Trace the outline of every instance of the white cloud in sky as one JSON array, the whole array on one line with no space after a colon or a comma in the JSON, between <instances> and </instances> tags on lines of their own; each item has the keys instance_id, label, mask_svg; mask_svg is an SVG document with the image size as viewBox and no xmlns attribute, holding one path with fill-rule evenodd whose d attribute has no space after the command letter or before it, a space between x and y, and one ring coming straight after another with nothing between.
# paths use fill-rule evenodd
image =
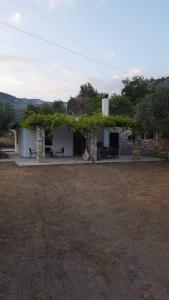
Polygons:
<instances>
[{"instance_id":1,"label":"white cloud in sky","mask_svg":"<svg viewBox=\"0 0 169 300\"><path fill-rule=\"evenodd\" d=\"M74 3L76 1L72 0L48 0L48 5L50 9L50 10L54 10L59 7L62 6L68 6Z\"/></svg>"},{"instance_id":2,"label":"white cloud in sky","mask_svg":"<svg viewBox=\"0 0 169 300\"><path fill-rule=\"evenodd\" d=\"M119 80L120 78L121 77L117 75L113 75L112 79L115 80Z\"/></svg>"},{"instance_id":3,"label":"white cloud in sky","mask_svg":"<svg viewBox=\"0 0 169 300\"><path fill-rule=\"evenodd\" d=\"M136 67L137 68L132 68L134 69L129 70L128 75L130 77L139 76L143 75L143 73L141 69Z\"/></svg>"},{"instance_id":4,"label":"white cloud in sky","mask_svg":"<svg viewBox=\"0 0 169 300\"><path fill-rule=\"evenodd\" d=\"M10 21L16 25L20 25L22 23L23 17L21 13L17 12L15 12L12 16L11 14Z\"/></svg>"},{"instance_id":5,"label":"white cloud in sky","mask_svg":"<svg viewBox=\"0 0 169 300\"><path fill-rule=\"evenodd\" d=\"M49 68L44 65L41 65L39 61L30 57L24 57L18 55L0 54L0 90L20 97L35 98L50 100L61 98L65 100L69 99L70 95L75 96L79 90L80 84L87 82L91 82L101 93L102 91L111 94L116 93L120 93L121 87L122 87L121 80L128 76L132 77L133 76L142 74L142 70L137 67L130 69L127 74L115 73L111 75L104 77L91 76L91 73L74 68L69 68L66 62L56 62Z\"/></svg>"},{"instance_id":6,"label":"white cloud in sky","mask_svg":"<svg viewBox=\"0 0 169 300\"><path fill-rule=\"evenodd\" d=\"M104 78L93 77L88 80L88 81L92 83L92 84L98 91L108 93L110 95L112 95L114 93L120 93L122 86L121 82L121 78L114 78L110 77Z\"/></svg>"},{"instance_id":7,"label":"white cloud in sky","mask_svg":"<svg viewBox=\"0 0 169 300\"><path fill-rule=\"evenodd\" d=\"M64 81L60 80L56 81L52 81L44 82L43 83L39 82L39 84L33 86L33 91L34 89L35 95L38 91L38 96L39 98L39 94L42 99L46 98L45 99L51 100L49 101L56 99L61 98L64 100L68 100L72 92L74 93L75 87L68 83Z\"/></svg>"},{"instance_id":8,"label":"white cloud in sky","mask_svg":"<svg viewBox=\"0 0 169 300\"><path fill-rule=\"evenodd\" d=\"M12 63L12 62L16 63L14 62L23 63L27 63L29 64L33 62L34 60L33 58L29 57L22 57L14 55L10 55L0 54L0 63L9 63L7 62Z\"/></svg>"},{"instance_id":9,"label":"white cloud in sky","mask_svg":"<svg viewBox=\"0 0 169 300\"><path fill-rule=\"evenodd\" d=\"M6 75L4 75L0 74L0 78L2 85L3 83L7 84L5 83L9 84L7 83L14 85L23 85L23 82L16 79L16 78Z\"/></svg>"},{"instance_id":10,"label":"white cloud in sky","mask_svg":"<svg viewBox=\"0 0 169 300\"><path fill-rule=\"evenodd\" d=\"M36 60L31 64L27 63L23 65L22 62L25 62L25 58L21 58L19 61L19 57L12 56L8 56L0 55L0 91L4 92L9 93L18 97L25 98L40 98L49 101L60 98L67 100L71 94L75 94L78 85L79 88L79 82L72 83L71 78L67 79L68 74L70 73L69 69L62 67L59 73L57 69L54 73L47 69L39 65Z\"/></svg>"},{"instance_id":11,"label":"white cloud in sky","mask_svg":"<svg viewBox=\"0 0 169 300\"><path fill-rule=\"evenodd\" d=\"M69 72L71 71L67 69L63 69L62 71L65 76L69 76L71 72Z\"/></svg>"},{"instance_id":12,"label":"white cloud in sky","mask_svg":"<svg viewBox=\"0 0 169 300\"><path fill-rule=\"evenodd\" d=\"M0 89L2 92L4 88L13 88L15 86L19 86L23 85L22 79L17 77L13 69L11 67L9 63L10 62L1 61L0 59Z\"/></svg>"}]
</instances>

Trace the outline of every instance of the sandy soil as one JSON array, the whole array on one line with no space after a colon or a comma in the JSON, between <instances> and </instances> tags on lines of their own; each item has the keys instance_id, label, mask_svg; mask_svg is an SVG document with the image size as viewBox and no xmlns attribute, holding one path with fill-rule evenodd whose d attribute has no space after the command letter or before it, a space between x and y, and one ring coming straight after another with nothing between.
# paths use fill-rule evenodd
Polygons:
<instances>
[{"instance_id":1,"label":"sandy soil","mask_svg":"<svg viewBox=\"0 0 169 300\"><path fill-rule=\"evenodd\" d=\"M138 163L103 165L52 166L32 167L18 167L12 163L0 163L0 299L5 300L77 300L93 300L97 299L124 300L151 299L164 300L169 300L169 164L164 162Z\"/></svg>"}]
</instances>

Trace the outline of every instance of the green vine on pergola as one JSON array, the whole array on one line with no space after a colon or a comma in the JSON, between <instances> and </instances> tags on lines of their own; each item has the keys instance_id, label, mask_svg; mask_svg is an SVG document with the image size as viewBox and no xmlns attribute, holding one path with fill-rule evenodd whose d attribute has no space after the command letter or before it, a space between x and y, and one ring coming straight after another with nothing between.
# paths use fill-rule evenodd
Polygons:
<instances>
[{"instance_id":1,"label":"green vine on pergola","mask_svg":"<svg viewBox=\"0 0 169 300\"><path fill-rule=\"evenodd\" d=\"M96 131L103 128L109 128L120 127L126 129L130 128L134 131L138 130L138 125L135 120L127 116L122 115L112 116L104 116L101 114L95 114L90 116L86 115L81 115L80 117L76 117L71 115L57 114L48 115L36 113L32 113L26 117L21 121L20 126L32 130L36 130L36 126L42 126L44 129L49 131L59 127L67 126L74 132L88 133L92 131Z\"/></svg>"}]
</instances>

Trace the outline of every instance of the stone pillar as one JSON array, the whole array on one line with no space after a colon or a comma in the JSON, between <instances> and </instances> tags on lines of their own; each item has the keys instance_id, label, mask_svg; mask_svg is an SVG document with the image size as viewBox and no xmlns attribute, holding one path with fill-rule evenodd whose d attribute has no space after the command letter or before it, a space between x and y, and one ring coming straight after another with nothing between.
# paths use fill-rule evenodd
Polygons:
<instances>
[{"instance_id":1,"label":"stone pillar","mask_svg":"<svg viewBox=\"0 0 169 300\"><path fill-rule=\"evenodd\" d=\"M15 130L11 130L14 134L15 150L16 151L14 152L19 153L18 139L18 131L16 128Z\"/></svg>"},{"instance_id":2,"label":"stone pillar","mask_svg":"<svg viewBox=\"0 0 169 300\"><path fill-rule=\"evenodd\" d=\"M37 160L40 162L44 162L45 158L45 131L43 127L39 126L37 126L36 129L36 133L37 149Z\"/></svg>"},{"instance_id":3,"label":"stone pillar","mask_svg":"<svg viewBox=\"0 0 169 300\"><path fill-rule=\"evenodd\" d=\"M93 161L97 160L97 133L95 132L91 132L90 135L90 153L92 157Z\"/></svg>"},{"instance_id":4,"label":"stone pillar","mask_svg":"<svg viewBox=\"0 0 169 300\"><path fill-rule=\"evenodd\" d=\"M132 156L134 160L140 160L141 158L141 141L140 140L136 140L133 142L132 149Z\"/></svg>"}]
</instances>

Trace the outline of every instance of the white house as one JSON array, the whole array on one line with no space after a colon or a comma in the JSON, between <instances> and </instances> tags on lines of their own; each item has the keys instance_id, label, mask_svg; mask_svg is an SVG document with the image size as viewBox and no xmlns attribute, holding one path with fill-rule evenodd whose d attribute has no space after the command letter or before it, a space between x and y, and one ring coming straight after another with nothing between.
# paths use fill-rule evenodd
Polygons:
<instances>
[{"instance_id":1,"label":"white house","mask_svg":"<svg viewBox=\"0 0 169 300\"><path fill-rule=\"evenodd\" d=\"M50 134L46 134L45 140L45 144L46 152L56 154L56 152L64 148L64 156L78 156L82 155L85 147L85 138L79 133L74 133L66 126L58 128L54 129ZM114 128L110 129L106 128L97 133L97 144L99 149L100 146L114 148L114 154L119 155L131 154L132 150L132 146L128 138L131 134L131 130L123 130L123 128ZM24 128L15 129L15 148L16 152L20 154L21 157L28 158L30 155L30 150L35 151L37 147L37 143L36 132L34 132ZM102 111L103 115L109 115L109 98L102 99Z\"/></svg>"}]
</instances>

